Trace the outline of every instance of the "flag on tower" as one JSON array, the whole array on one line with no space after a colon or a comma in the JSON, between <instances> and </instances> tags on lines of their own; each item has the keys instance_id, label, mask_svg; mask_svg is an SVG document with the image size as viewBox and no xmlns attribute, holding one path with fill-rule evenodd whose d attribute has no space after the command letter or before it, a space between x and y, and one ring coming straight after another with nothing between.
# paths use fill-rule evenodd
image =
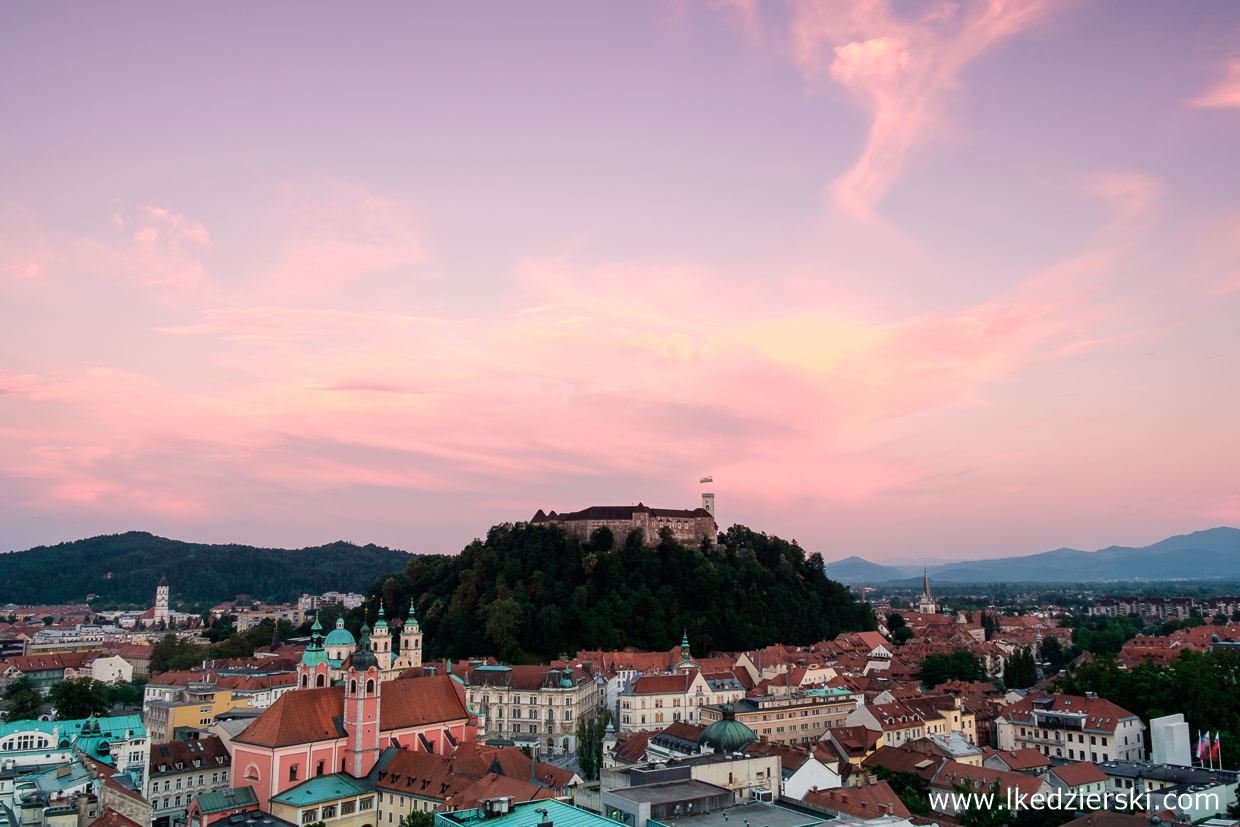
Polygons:
<instances>
[{"instance_id":1,"label":"flag on tower","mask_svg":"<svg viewBox=\"0 0 1240 827\"><path fill-rule=\"evenodd\" d=\"M707 476L700 479L700 484L713 483L713 475L711 476Z\"/></svg>"}]
</instances>

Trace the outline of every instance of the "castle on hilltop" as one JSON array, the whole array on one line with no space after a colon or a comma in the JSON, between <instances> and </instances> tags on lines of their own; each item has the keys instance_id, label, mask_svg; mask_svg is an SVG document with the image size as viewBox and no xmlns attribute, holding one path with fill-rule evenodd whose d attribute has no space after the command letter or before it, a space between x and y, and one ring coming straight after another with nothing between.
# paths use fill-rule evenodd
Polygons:
<instances>
[{"instance_id":1,"label":"castle on hilltop","mask_svg":"<svg viewBox=\"0 0 1240 827\"><path fill-rule=\"evenodd\" d=\"M713 512L714 495L703 495L703 506L695 509L661 509L648 507L641 503L635 506L593 506L580 511L560 514L554 511L547 514L540 508L531 520L531 524L554 524L563 526L568 533L584 541L598 528L605 527L611 530L618 544L622 544L633 530L641 529L646 546L658 545L660 530L668 528L676 540L684 545L698 545L705 539L716 542L718 531Z\"/></svg>"}]
</instances>

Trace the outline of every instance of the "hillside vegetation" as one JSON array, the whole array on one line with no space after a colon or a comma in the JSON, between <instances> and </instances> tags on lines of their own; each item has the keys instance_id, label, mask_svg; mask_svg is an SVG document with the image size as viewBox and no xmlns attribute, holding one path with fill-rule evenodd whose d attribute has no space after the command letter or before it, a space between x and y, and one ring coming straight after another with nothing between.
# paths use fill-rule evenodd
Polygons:
<instances>
[{"instance_id":1,"label":"hillside vegetation","mask_svg":"<svg viewBox=\"0 0 1240 827\"><path fill-rule=\"evenodd\" d=\"M455 556L423 555L409 562L403 574L386 577L372 587L372 598L381 596L389 616L404 617L411 597L415 600L428 655L458 658L490 655L516 661L524 657L554 657L584 649L615 650L630 646L650 650L667 650L679 643L686 629L695 655L714 649L741 650L775 643L806 644L833 637L841 631L875 629L875 620L868 606L858 603L844 586L824 576L821 554L806 554L798 545L736 525L727 532L724 544L702 549L682 546L665 533L658 547L645 547L637 537L615 539L605 529L584 543L558 527L518 523L494 526L483 541L476 540ZM373 624L379 600L368 602L368 618Z\"/></svg>"},{"instance_id":2,"label":"hillside vegetation","mask_svg":"<svg viewBox=\"0 0 1240 827\"><path fill-rule=\"evenodd\" d=\"M405 552L371 545L359 546L344 542L294 550L262 548L243 545L207 545L170 540L143 532L108 535L0 555L0 604L50 604L83 600L90 593L106 603L152 604L158 578L168 575L172 600L219 603L242 593L267 602L295 601L302 593L318 594L328 590L362 592L382 573L402 569L411 557Z\"/></svg>"}]
</instances>

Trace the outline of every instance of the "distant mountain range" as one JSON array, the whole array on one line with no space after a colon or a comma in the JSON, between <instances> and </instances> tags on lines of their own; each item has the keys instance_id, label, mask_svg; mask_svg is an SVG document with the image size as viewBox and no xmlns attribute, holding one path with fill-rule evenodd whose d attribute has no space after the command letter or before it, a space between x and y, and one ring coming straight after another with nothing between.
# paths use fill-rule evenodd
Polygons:
<instances>
[{"instance_id":1,"label":"distant mountain range","mask_svg":"<svg viewBox=\"0 0 1240 827\"><path fill-rule=\"evenodd\" d=\"M946 563L927 567L931 578L943 582L972 583L1013 582L1094 582L1131 580L1240 579L1240 528L1220 527L1177 536L1140 548L1114 546L1092 552L1066 548L1026 556ZM919 579L922 573L921 566L891 566L873 563L856 555L825 565L827 576L847 584L880 583Z\"/></svg>"}]
</instances>

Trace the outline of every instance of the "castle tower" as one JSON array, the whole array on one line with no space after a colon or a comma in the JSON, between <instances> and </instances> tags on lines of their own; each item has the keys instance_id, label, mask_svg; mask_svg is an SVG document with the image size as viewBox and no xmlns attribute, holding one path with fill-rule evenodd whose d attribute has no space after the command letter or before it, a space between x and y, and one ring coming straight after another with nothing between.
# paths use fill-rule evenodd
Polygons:
<instances>
[{"instance_id":1,"label":"castle tower","mask_svg":"<svg viewBox=\"0 0 1240 827\"><path fill-rule=\"evenodd\" d=\"M374 653L380 674L384 680L391 679L394 655L391 647L392 641L389 627L386 621L384 607L380 602L378 617L372 633L370 650Z\"/></svg>"},{"instance_id":2,"label":"castle tower","mask_svg":"<svg viewBox=\"0 0 1240 827\"><path fill-rule=\"evenodd\" d=\"M346 733L346 743L343 770L357 779L367 776L377 761L379 753L379 722L381 683L377 657L371 647L368 626L362 626L358 651L352 655L345 681L345 704L343 722Z\"/></svg>"},{"instance_id":3,"label":"castle tower","mask_svg":"<svg viewBox=\"0 0 1240 827\"><path fill-rule=\"evenodd\" d=\"M918 611L925 614L933 614L937 612L937 607L932 595L928 578L928 570L923 568L923 591L920 600Z\"/></svg>"},{"instance_id":4,"label":"castle tower","mask_svg":"<svg viewBox=\"0 0 1240 827\"><path fill-rule=\"evenodd\" d=\"M711 516L712 518L716 518L715 509L715 497L714 493L702 493L702 508L706 510Z\"/></svg>"},{"instance_id":5,"label":"castle tower","mask_svg":"<svg viewBox=\"0 0 1240 827\"><path fill-rule=\"evenodd\" d=\"M414 602L411 598L408 614L400 636L400 654L397 664L402 669L422 666L422 634L415 616Z\"/></svg>"},{"instance_id":6,"label":"castle tower","mask_svg":"<svg viewBox=\"0 0 1240 827\"><path fill-rule=\"evenodd\" d=\"M169 611L169 583L166 576L162 576L157 586L154 614L154 620L157 625L162 620L166 627L170 620Z\"/></svg>"}]
</instances>

